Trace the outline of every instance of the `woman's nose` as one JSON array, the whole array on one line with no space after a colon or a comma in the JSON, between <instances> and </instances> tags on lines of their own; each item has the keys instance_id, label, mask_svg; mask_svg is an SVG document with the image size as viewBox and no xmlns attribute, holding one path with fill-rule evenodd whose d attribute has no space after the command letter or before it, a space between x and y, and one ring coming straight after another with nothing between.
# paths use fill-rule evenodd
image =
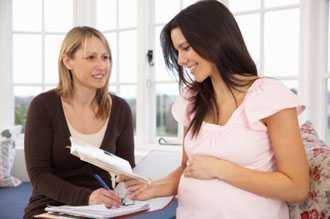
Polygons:
<instances>
[{"instance_id":1,"label":"woman's nose","mask_svg":"<svg viewBox=\"0 0 330 219\"><path fill-rule=\"evenodd\" d=\"M178 64L181 66L185 65L186 63L187 65L187 57L181 53L179 51L178 58Z\"/></svg>"},{"instance_id":2,"label":"woman's nose","mask_svg":"<svg viewBox=\"0 0 330 219\"><path fill-rule=\"evenodd\" d=\"M108 65L108 60L102 59L104 58L99 58L97 62L97 65L98 67L103 69L107 67Z\"/></svg>"}]
</instances>

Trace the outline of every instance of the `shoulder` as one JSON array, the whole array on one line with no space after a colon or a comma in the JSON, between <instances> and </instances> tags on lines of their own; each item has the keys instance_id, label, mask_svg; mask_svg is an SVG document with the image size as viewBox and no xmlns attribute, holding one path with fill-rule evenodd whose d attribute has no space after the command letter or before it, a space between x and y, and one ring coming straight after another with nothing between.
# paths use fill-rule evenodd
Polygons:
<instances>
[{"instance_id":1,"label":"shoulder","mask_svg":"<svg viewBox=\"0 0 330 219\"><path fill-rule=\"evenodd\" d=\"M252 85L251 86L249 90L251 92L271 91L276 92L276 91L287 90L285 91L291 90L280 80L275 78L267 77L261 77L257 79L256 79Z\"/></svg>"},{"instance_id":2,"label":"shoulder","mask_svg":"<svg viewBox=\"0 0 330 219\"><path fill-rule=\"evenodd\" d=\"M298 97L294 92L284 85L284 83L277 79L269 78L266 77L258 79L252 84L247 93L244 102L244 108L247 120L250 125L256 122L271 116L280 111L290 108L296 108L298 115L304 110L305 106L301 102Z\"/></svg>"},{"instance_id":3,"label":"shoulder","mask_svg":"<svg viewBox=\"0 0 330 219\"><path fill-rule=\"evenodd\" d=\"M298 101L298 96L296 95L297 91L293 88L289 88L280 80L273 78L266 77L262 77L262 78L257 79L251 86L248 90L248 92L246 96L248 101L252 103L256 103L261 104L265 103L270 104L280 102L294 102Z\"/></svg>"},{"instance_id":4,"label":"shoulder","mask_svg":"<svg viewBox=\"0 0 330 219\"><path fill-rule=\"evenodd\" d=\"M34 107L43 108L47 108L49 109L53 108L57 108L53 106L59 105L58 104L59 96L56 90L54 89L41 93L33 98L31 102L30 106Z\"/></svg>"},{"instance_id":5,"label":"shoulder","mask_svg":"<svg viewBox=\"0 0 330 219\"><path fill-rule=\"evenodd\" d=\"M121 121L125 120L125 121L130 119L132 116L132 114L130 106L126 100L121 97L118 96L111 93L110 95L112 100L111 113L111 117L116 117Z\"/></svg>"},{"instance_id":6,"label":"shoulder","mask_svg":"<svg viewBox=\"0 0 330 219\"><path fill-rule=\"evenodd\" d=\"M196 94L195 92L190 89L186 87L181 90L174 103L172 106L172 114L175 120L180 123L184 125L186 127L188 127L192 118L193 99Z\"/></svg>"},{"instance_id":7,"label":"shoulder","mask_svg":"<svg viewBox=\"0 0 330 219\"><path fill-rule=\"evenodd\" d=\"M112 101L113 107L114 107L121 110L130 110L130 108L128 102L123 98L116 95L112 93L110 94Z\"/></svg>"}]
</instances>

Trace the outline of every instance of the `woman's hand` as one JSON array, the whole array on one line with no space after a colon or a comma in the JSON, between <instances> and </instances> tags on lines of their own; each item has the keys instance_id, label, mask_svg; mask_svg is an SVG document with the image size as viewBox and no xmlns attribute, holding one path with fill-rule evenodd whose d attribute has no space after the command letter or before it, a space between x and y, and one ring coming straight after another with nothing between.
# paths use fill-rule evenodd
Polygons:
<instances>
[{"instance_id":1,"label":"woman's hand","mask_svg":"<svg viewBox=\"0 0 330 219\"><path fill-rule=\"evenodd\" d=\"M120 199L118 195L114 192L103 188L99 188L91 193L89 197L89 205L98 204L103 204L108 208L115 207L119 207L120 205Z\"/></svg>"},{"instance_id":2,"label":"woman's hand","mask_svg":"<svg viewBox=\"0 0 330 219\"><path fill-rule=\"evenodd\" d=\"M187 161L186 167L183 174L187 177L192 177L198 179L204 179L204 180L217 178L218 179L223 179L222 173L228 172L227 171L227 167L226 169L227 164L231 164L228 162L212 156L202 155L196 155L191 158L191 159Z\"/></svg>"},{"instance_id":3,"label":"woman's hand","mask_svg":"<svg viewBox=\"0 0 330 219\"><path fill-rule=\"evenodd\" d=\"M153 182L149 183L142 182L123 175L119 175L116 179L117 182L121 182L124 183L126 190L127 193L126 194L129 199L136 200L147 200L156 197L155 192L155 186Z\"/></svg>"}]
</instances>

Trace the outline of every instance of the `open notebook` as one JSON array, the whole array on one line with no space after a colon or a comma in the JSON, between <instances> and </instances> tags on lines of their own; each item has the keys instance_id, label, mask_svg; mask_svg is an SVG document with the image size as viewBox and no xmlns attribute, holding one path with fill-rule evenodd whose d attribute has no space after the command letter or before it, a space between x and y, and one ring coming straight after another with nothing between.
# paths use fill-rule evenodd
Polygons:
<instances>
[{"instance_id":1,"label":"open notebook","mask_svg":"<svg viewBox=\"0 0 330 219\"><path fill-rule=\"evenodd\" d=\"M66 206L68 205L60 206L50 206L44 209L49 213L54 213L58 215L69 215L77 217L83 217L100 219L104 219L126 215L142 211L149 209L149 204L133 204L135 205L127 206L122 206L118 208L113 208L109 209L107 208L103 205L99 205L77 206Z\"/></svg>"},{"instance_id":2,"label":"open notebook","mask_svg":"<svg viewBox=\"0 0 330 219\"><path fill-rule=\"evenodd\" d=\"M107 171L114 176L120 174L128 176L147 183L150 181L147 177L144 177L133 172L133 171L128 161L117 156L107 151L105 151L97 147L89 145L76 139L71 137L70 139L71 141L70 153L76 156L82 160L92 164L101 168Z\"/></svg>"},{"instance_id":3,"label":"open notebook","mask_svg":"<svg viewBox=\"0 0 330 219\"><path fill-rule=\"evenodd\" d=\"M155 180L166 176L172 172L180 164L181 154L174 151L156 151L152 151L140 161L134 169L134 172L139 175L148 177L148 179ZM156 198L146 201L135 201L135 205L125 206L121 207L121 210L126 209L135 209L134 213L135 212L143 211L143 206L147 206L148 211L153 211L162 209L169 204L173 197L169 196L170 197L162 197ZM72 217L65 216L63 215L61 216L44 213L34 217L42 218L65 219L71 219ZM133 213L129 211L121 211L122 215ZM120 186L116 186L116 191L120 193ZM80 206L83 207L88 209L88 206ZM144 218L143 213L140 218ZM98 208L94 208L94 210L98 210ZM92 218L96 218L93 214ZM101 211L103 211L102 208L101 206Z\"/></svg>"}]
</instances>

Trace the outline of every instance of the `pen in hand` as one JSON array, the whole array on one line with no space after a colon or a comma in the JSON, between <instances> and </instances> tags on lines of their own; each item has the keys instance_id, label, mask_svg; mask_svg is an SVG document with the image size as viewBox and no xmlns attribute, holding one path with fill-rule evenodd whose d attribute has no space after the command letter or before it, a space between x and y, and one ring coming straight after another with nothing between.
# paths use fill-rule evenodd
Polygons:
<instances>
[{"instance_id":1,"label":"pen in hand","mask_svg":"<svg viewBox=\"0 0 330 219\"><path fill-rule=\"evenodd\" d=\"M94 174L95 179L97 180L101 187L102 187L110 191L113 191L110 188L105 182L98 174ZM126 199L121 197L120 200L121 204L124 206L131 205L135 203L133 202L128 202L124 200Z\"/></svg>"},{"instance_id":2,"label":"pen in hand","mask_svg":"<svg viewBox=\"0 0 330 219\"><path fill-rule=\"evenodd\" d=\"M102 178L97 174L94 174L95 179L97 180L100 185L101 186L106 189L110 191L111 191L110 187L106 184Z\"/></svg>"}]
</instances>

